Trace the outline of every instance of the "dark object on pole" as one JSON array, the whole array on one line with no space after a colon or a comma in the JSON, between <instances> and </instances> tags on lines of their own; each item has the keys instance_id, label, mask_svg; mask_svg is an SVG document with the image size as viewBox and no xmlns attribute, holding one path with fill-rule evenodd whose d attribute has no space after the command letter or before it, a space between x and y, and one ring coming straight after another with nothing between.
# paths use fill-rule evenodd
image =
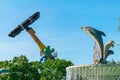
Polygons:
<instances>
[{"instance_id":1,"label":"dark object on pole","mask_svg":"<svg viewBox=\"0 0 120 80\"><path fill-rule=\"evenodd\" d=\"M0 69L0 74L4 73L8 73L10 71L7 69Z\"/></svg>"},{"instance_id":2,"label":"dark object on pole","mask_svg":"<svg viewBox=\"0 0 120 80\"><path fill-rule=\"evenodd\" d=\"M39 18L40 13L38 12L37 12L31 16L19 25L13 30L9 33L10 38L11 37L14 37L20 33L21 31L25 29L30 25L36 20Z\"/></svg>"}]
</instances>

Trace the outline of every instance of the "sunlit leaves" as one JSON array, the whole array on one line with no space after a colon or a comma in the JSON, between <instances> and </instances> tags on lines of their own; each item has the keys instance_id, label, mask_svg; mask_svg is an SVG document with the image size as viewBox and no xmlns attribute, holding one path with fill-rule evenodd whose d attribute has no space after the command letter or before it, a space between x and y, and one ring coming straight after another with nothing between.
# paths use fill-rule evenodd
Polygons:
<instances>
[{"instance_id":1,"label":"sunlit leaves","mask_svg":"<svg viewBox=\"0 0 120 80\"><path fill-rule=\"evenodd\" d=\"M4 68L9 69L9 73L4 74L0 74L0 80L61 80L66 74L66 67L73 65L71 61L67 61L63 59L50 60L50 61L48 60L42 63L38 62L40 61L35 61L29 62L29 60L23 55L19 56L21 57L14 57L13 60L9 61L0 61L0 68Z\"/></svg>"}]
</instances>

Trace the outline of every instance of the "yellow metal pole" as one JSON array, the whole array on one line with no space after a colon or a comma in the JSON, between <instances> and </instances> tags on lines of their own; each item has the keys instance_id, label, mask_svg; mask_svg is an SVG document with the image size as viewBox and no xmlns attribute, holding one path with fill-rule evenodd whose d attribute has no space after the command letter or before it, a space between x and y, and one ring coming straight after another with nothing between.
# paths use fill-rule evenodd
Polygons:
<instances>
[{"instance_id":1,"label":"yellow metal pole","mask_svg":"<svg viewBox=\"0 0 120 80\"><path fill-rule=\"evenodd\" d=\"M39 39L35 34L35 31L31 28L30 28L27 30L30 35L34 40L37 44L41 51L42 53L46 47Z\"/></svg>"}]
</instances>

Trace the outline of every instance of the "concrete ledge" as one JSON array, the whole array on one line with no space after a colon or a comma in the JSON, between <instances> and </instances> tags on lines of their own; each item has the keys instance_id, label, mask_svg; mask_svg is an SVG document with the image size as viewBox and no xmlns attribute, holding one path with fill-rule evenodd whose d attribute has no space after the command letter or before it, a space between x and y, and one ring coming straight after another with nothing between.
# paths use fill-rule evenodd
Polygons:
<instances>
[{"instance_id":1,"label":"concrete ledge","mask_svg":"<svg viewBox=\"0 0 120 80\"><path fill-rule=\"evenodd\" d=\"M72 66L66 68L67 73L66 76L66 80L120 80L119 78L120 76L120 64L100 64L96 65L90 64L92 65L86 65Z\"/></svg>"}]
</instances>

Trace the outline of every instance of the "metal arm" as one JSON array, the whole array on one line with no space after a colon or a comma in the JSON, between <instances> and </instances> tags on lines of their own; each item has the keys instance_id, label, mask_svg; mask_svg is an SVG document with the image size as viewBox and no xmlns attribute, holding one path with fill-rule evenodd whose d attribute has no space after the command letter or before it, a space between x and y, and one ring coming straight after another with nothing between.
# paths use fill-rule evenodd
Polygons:
<instances>
[{"instance_id":1,"label":"metal arm","mask_svg":"<svg viewBox=\"0 0 120 80\"><path fill-rule=\"evenodd\" d=\"M52 50L50 50L50 46L48 46L46 47L39 39L35 34L35 32L32 28L28 27L26 29L29 34L34 40L38 46L41 52L42 53L40 53L42 58L40 61L44 60L43 59L44 57L45 59L46 60L50 60L55 58L52 56L52 52L54 52L53 48ZM48 48L49 48L49 49L48 50ZM42 56L43 55L45 56Z\"/></svg>"},{"instance_id":2,"label":"metal arm","mask_svg":"<svg viewBox=\"0 0 120 80\"><path fill-rule=\"evenodd\" d=\"M46 47L39 39L35 34L35 31L31 28L27 27L26 29L29 34L34 40L40 49L42 53Z\"/></svg>"}]
</instances>

